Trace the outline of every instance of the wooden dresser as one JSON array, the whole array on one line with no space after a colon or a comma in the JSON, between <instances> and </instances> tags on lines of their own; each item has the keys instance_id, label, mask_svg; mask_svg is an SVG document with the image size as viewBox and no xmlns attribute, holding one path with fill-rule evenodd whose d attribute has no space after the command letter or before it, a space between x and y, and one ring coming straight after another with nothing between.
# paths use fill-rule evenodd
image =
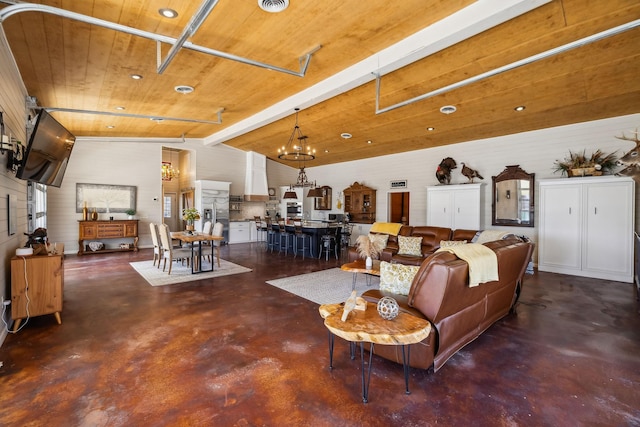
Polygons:
<instances>
[{"instance_id":1,"label":"wooden dresser","mask_svg":"<svg viewBox=\"0 0 640 427\"><path fill-rule=\"evenodd\" d=\"M90 253L98 253L128 251L138 251L138 220L103 220L87 221L79 220L79 227L78 256ZM100 241L106 245L103 249L96 251L92 251L84 241ZM118 242L111 242L111 245L117 246L108 246L105 240L109 239L125 239ZM120 244L128 244L128 247L121 247Z\"/></svg>"}]
</instances>

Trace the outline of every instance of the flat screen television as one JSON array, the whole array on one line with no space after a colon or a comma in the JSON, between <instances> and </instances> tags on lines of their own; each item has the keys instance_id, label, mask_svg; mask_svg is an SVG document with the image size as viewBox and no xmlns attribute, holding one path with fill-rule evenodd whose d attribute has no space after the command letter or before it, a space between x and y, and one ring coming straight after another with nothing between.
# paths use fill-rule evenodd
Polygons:
<instances>
[{"instance_id":1,"label":"flat screen television","mask_svg":"<svg viewBox=\"0 0 640 427\"><path fill-rule=\"evenodd\" d=\"M75 143L75 137L48 113L43 109L39 113L22 161L16 173L16 177L55 187L60 187L69 159L72 149Z\"/></svg>"}]
</instances>

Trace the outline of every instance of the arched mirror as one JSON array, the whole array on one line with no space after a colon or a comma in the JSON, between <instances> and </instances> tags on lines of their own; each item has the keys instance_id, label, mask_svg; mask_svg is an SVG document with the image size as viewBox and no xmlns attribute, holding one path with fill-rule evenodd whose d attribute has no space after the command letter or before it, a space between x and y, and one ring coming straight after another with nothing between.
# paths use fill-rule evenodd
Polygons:
<instances>
[{"instance_id":1,"label":"arched mirror","mask_svg":"<svg viewBox=\"0 0 640 427\"><path fill-rule=\"evenodd\" d=\"M493 194L492 211L492 225L534 227L534 174L527 173L517 165L511 166L506 166L505 170L497 176L492 177L493 184L492 187Z\"/></svg>"}]
</instances>

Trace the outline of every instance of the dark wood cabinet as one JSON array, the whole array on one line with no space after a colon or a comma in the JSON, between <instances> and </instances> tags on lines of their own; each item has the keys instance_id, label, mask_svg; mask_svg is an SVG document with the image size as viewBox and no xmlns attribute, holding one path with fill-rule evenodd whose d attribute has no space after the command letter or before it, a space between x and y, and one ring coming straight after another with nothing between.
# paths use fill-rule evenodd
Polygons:
<instances>
[{"instance_id":1,"label":"dark wood cabinet","mask_svg":"<svg viewBox=\"0 0 640 427\"><path fill-rule=\"evenodd\" d=\"M78 255L90 253L97 253L127 251L138 251L138 220L115 220L103 221L97 220L95 221L79 221L79 246ZM98 251L91 251L85 243L85 241L92 240L101 241L106 239L126 239L126 242L122 242L116 247L108 247L105 243L105 248Z\"/></svg>"},{"instance_id":2,"label":"dark wood cabinet","mask_svg":"<svg viewBox=\"0 0 640 427\"><path fill-rule=\"evenodd\" d=\"M355 182L353 185L343 190L344 198L344 205L345 213L349 214L351 222L373 224L376 220L376 190L374 189Z\"/></svg>"}]
</instances>

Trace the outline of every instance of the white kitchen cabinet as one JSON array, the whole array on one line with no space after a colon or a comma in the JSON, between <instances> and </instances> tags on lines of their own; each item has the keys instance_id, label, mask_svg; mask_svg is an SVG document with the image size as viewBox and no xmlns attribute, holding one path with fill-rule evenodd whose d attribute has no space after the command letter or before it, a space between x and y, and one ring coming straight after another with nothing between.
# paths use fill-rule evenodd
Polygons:
<instances>
[{"instance_id":1,"label":"white kitchen cabinet","mask_svg":"<svg viewBox=\"0 0 640 427\"><path fill-rule=\"evenodd\" d=\"M444 227L454 229L462 229L479 230L481 226L482 183L475 184L445 185L427 187L427 220L426 224L429 226Z\"/></svg>"},{"instance_id":2,"label":"white kitchen cabinet","mask_svg":"<svg viewBox=\"0 0 640 427\"><path fill-rule=\"evenodd\" d=\"M626 282L632 283L634 274L633 262L634 250L633 245L635 209L635 194L634 181L629 178L608 176L604 177L592 177L539 180L539 225L538 248L538 270Z\"/></svg>"},{"instance_id":3,"label":"white kitchen cabinet","mask_svg":"<svg viewBox=\"0 0 640 427\"><path fill-rule=\"evenodd\" d=\"M251 242L251 222L247 221L231 221L229 228L229 242L230 244Z\"/></svg>"}]
</instances>

